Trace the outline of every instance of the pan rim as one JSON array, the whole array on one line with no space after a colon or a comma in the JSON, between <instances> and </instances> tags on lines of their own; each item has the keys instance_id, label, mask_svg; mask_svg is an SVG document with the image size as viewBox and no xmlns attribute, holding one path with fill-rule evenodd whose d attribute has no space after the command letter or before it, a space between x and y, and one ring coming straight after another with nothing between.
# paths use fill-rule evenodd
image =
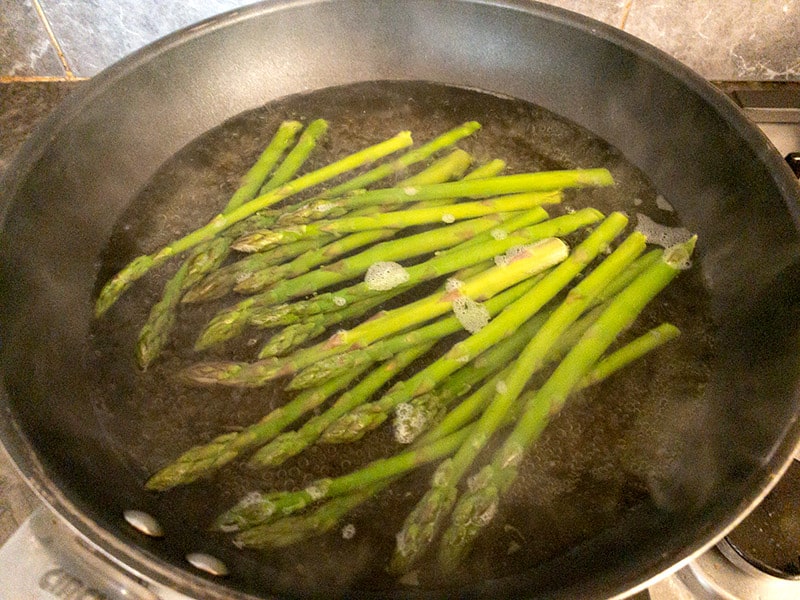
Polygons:
<instances>
[{"instance_id":1,"label":"pan rim","mask_svg":"<svg viewBox=\"0 0 800 600\"><path fill-rule=\"evenodd\" d=\"M800 229L800 192L788 168L766 138L726 96L685 66L663 52L628 34L613 27L554 6L515 0L495 2L488 0L449 0L454 4L479 4L497 8L517 10L598 36L657 66L683 83L712 107L735 127L737 135L751 147L766 165L783 194L783 199L796 225ZM337 2L334 0L282 0L277 2L265 2L212 17L171 34L112 65L72 94L57 113L50 116L27 141L7 170L1 182L0 218L4 221L7 210L19 187L44 151L50 139L69 124L78 112L117 80L175 46L222 28L234 26L237 22L278 11L299 9L308 5ZM4 421L0 438L18 469L44 502L62 516L61 506L74 518L80 511L68 498L43 485L40 465L28 464L28 459L23 459L24 450L14 451L5 441L13 437L22 438L22 433L6 425ZM767 485L757 497L748 500L749 509L710 541L674 566L673 571L710 547L744 518L777 481L774 474L765 481ZM80 526L70 521L71 526L93 541L98 548L115 547L116 538L90 522L79 521ZM792 437L790 427L775 455L786 457L778 473L782 473L788 468L794 453L800 446L800 424L794 422L794 439L799 440L790 448L787 441ZM139 571L153 570L153 557L138 548L127 548L121 548L127 556L133 551L144 568ZM195 576L196 589L190 593L208 593L209 581ZM172 580L171 565L157 575L167 580ZM228 587L218 586L218 593L231 598L232 591ZM4 412L9 412L5 389L0 397ZM21 444L32 449L28 441L20 439ZM130 569L132 565L127 562L116 561ZM187 569L183 576L192 576ZM243 595L235 597L248 598L253 596ZM645 581L638 589L646 588Z\"/></svg>"}]
</instances>

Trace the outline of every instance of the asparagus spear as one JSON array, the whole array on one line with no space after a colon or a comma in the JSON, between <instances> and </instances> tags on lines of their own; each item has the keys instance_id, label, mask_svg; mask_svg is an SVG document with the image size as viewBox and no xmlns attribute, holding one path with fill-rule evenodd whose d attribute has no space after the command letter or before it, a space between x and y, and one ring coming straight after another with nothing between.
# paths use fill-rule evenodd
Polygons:
<instances>
[{"instance_id":1,"label":"asparagus spear","mask_svg":"<svg viewBox=\"0 0 800 600\"><path fill-rule=\"evenodd\" d=\"M251 460L252 464L262 466L274 466L297 454L315 442L332 422L367 400L376 389L371 389L369 394L352 392L345 393L325 412L311 419L298 430L283 434L261 449ZM441 321L425 328L387 340L382 350L373 352L369 357L365 358L354 367L360 369L398 353L402 355L406 348L425 346L436 342L447 331L455 331L459 326L456 321L455 327L443 328ZM517 348L518 343L503 344L482 363L477 362L473 369L468 369L467 377L455 378L449 382L448 389L452 391L453 396L459 396L467 392L474 383L482 378L498 364L507 359L507 354ZM528 286L524 282L488 301L492 312L496 312L523 293ZM529 331L521 331L516 342L524 340ZM442 320L455 322L455 317ZM422 329L428 329L427 335Z\"/></svg>"},{"instance_id":2,"label":"asparagus spear","mask_svg":"<svg viewBox=\"0 0 800 600\"><path fill-rule=\"evenodd\" d=\"M385 312L347 331L338 332L325 342L279 361L271 360L248 363L218 361L201 363L187 368L183 373L186 379L199 383L257 387L274 378L289 374L327 356L344 352L354 347L367 344L436 317L450 310L453 301L461 296L478 300L489 298L520 281L564 259L567 252L566 245L555 237L538 243L518 255L511 264L492 268L464 282L460 290L435 294L400 308Z\"/></svg>"},{"instance_id":3,"label":"asparagus spear","mask_svg":"<svg viewBox=\"0 0 800 600\"><path fill-rule=\"evenodd\" d=\"M378 493L400 477L402 473L398 475L388 475L359 489L329 499L309 514L299 516L291 515L266 524L257 525L258 531L238 541L246 541L246 545L261 548L280 548L329 531L349 512ZM425 447L460 430L471 421L472 417L485 407L495 394L498 381L503 380L509 367L485 384L468 399L461 403L456 410L450 412L447 419L438 425L423 438L417 441L413 448ZM607 363L608 369L604 375L610 375L629 363L625 360L612 360ZM670 332L665 336L654 336L650 340L664 342L674 334L668 323L663 329ZM631 359L640 356L638 351L627 351L628 344L617 352ZM521 406L525 405L537 392L531 391L521 397ZM600 380L588 376L583 378L582 385L592 385ZM513 423L517 412L516 408L506 421ZM645 344L651 350L659 344L649 342ZM470 411L460 411L462 407L469 404ZM273 519L274 512L264 520L269 521ZM638 346L639 342L636 340L630 343ZM575 323L570 330L579 324ZM559 346L563 345L559 339Z\"/></svg>"},{"instance_id":4,"label":"asparagus spear","mask_svg":"<svg viewBox=\"0 0 800 600\"><path fill-rule=\"evenodd\" d=\"M332 198L348 192L364 188L412 165L428 158L438 151L452 145L480 129L480 123L472 121L458 126L426 143L385 164L379 166L342 184L335 186L324 192L322 196Z\"/></svg>"},{"instance_id":5,"label":"asparagus spear","mask_svg":"<svg viewBox=\"0 0 800 600\"><path fill-rule=\"evenodd\" d=\"M323 119L316 119L307 126L300 136L297 143L275 170L272 176L259 190L259 194L264 194L277 188L290 181L298 172L320 140L326 133L328 129L328 123ZM245 200L250 201L256 194L254 194ZM232 208L240 207L242 201Z\"/></svg>"},{"instance_id":6,"label":"asparagus spear","mask_svg":"<svg viewBox=\"0 0 800 600\"><path fill-rule=\"evenodd\" d=\"M366 432L380 425L397 405L434 389L438 383L497 342L515 330L557 294L601 252L626 226L627 218L620 213L611 213L580 245L576 247L567 259L549 273L521 298L507 308L484 328L455 345L441 358L405 381L398 382L379 400L365 404L347 414L331 426L325 434L328 439L345 441L362 437Z\"/></svg>"},{"instance_id":7,"label":"asparagus spear","mask_svg":"<svg viewBox=\"0 0 800 600\"><path fill-rule=\"evenodd\" d=\"M374 229L357 232L343 238L335 239L328 244L314 249L309 250L290 262L274 266L260 271L240 280L234 287L234 291L243 294L254 294L279 281L300 276L338 257L343 256L355 250L394 236L395 232L390 229Z\"/></svg>"},{"instance_id":8,"label":"asparagus spear","mask_svg":"<svg viewBox=\"0 0 800 600\"><path fill-rule=\"evenodd\" d=\"M680 335L680 330L671 323L664 323L650 330L597 362L581 381L577 389L588 387L604 380L625 366L664 344L674 339Z\"/></svg>"},{"instance_id":9,"label":"asparagus spear","mask_svg":"<svg viewBox=\"0 0 800 600\"><path fill-rule=\"evenodd\" d=\"M160 265L169 258L211 239L232 225L269 206L277 203L299 192L329 180L343 173L379 159L411 144L412 140L409 132L402 132L388 140L361 150L335 162L299 177L290 182L239 206L226 215L219 214L205 225L151 254L137 257L107 282L101 291L95 305L95 316L101 317L131 284L152 269Z\"/></svg>"},{"instance_id":10,"label":"asparagus spear","mask_svg":"<svg viewBox=\"0 0 800 600\"><path fill-rule=\"evenodd\" d=\"M468 202L451 205L430 207L373 214L369 215L344 217L333 220L320 220L309 224L299 225L283 229L260 230L252 232L236 240L233 245L234 249L243 252L257 252L274 245L287 243L324 234L339 234L382 229L401 229L418 225L443 222L447 223L499 213L527 210L543 205L561 202L562 194L557 192L538 192L517 194L474 202Z\"/></svg>"},{"instance_id":11,"label":"asparagus spear","mask_svg":"<svg viewBox=\"0 0 800 600\"><path fill-rule=\"evenodd\" d=\"M237 283L246 279L252 274L279 264L296 257L319 246L321 239L310 239L276 247L267 252L251 254L246 256L240 260L208 274L204 279L185 292L181 301L185 303L192 303L203 302L218 299L231 292Z\"/></svg>"},{"instance_id":12,"label":"asparagus spear","mask_svg":"<svg viewBox=\"0 0 800 600\"><path fill-rule=\"evenodd\" d=\"M328 200L322 200L318 197L302 204L289 207L280 216L278 220L281 226L297 225L325 218L337 218L349 213L354 215L359 214L371 214L376 211L385 212L393 205L387 204L364 207L355 211L351 211L345 206L340 206ZM437 160L421 171L401 181L397 185L426 185L436 183L443 183L462 176L472 162L471 154L456 148L449 154ZM247 233L260 228L254 227L248 227ZM273 223L268 223L263 229L270 227ZM443 203L452 202L446 198Z\"/></svg>"},{"instance_id":13,"label":"asparagus spear","mask_svg":"<svg viewBox=\"0 0 800 600\"><path fill-rule=\"evenodd\" d=\"M503 216L493 215L447 226L434 231L428 231L375 245L358 254L340 260L325 267L295 278L281 282L270 289L239 302L215 315L198 338L194 349L202 350L239 335L259 314L261 322L269 326L279 322L266 320L263 316L271 317L271 307L292 298L313 293L326 287L349 280L364 273L373 264L380 261L396 261L414 257L455 245L492 228L502 221ZM540 218L547 218L543 209L539 209Z\"/></svg>"},{"instance_id":14,"label":"asparagus spear","mask_svg":"<svg viewBox=\"0 0 800 600\"><path fill-rule=\"evenodd\" d=\"M367 313L371 309L395 296L391 290L350 304L345 303L339 310L313 315L297 322L286 326L270 338L258 354L258 358L262 359L287 354L289 350L301 345L308 340L322 334L331 326ZM475 272L485 270L485 265Z\"/></svg>"},{"instance_id":15,"label":"asparagus spear","mask_svg":"<svg viewBox=\"0 0 800 600\"><path fill-rule=\"evenodd\" d=\"M264 344L259 353L258 358L262 359L270 357L284 355L290 350L299 346L308 340L323 334L331 326L367 313L371 309L384 302L392 296L388 291L345 306L339 310L312 316L287 326L273 336Z\"/></svg>"},{"instance_id":16,"label":"asparagus spear","mask_svg":"<svg viewBox=\"0 0 800 600\"><path fill-rule=\"evenodd\" d=\"M244 531L269 522L277 517L290 515L303 509L311 504L327 498L342 496L378 482L402 474L446 456L454 450L470 431L469 427L427 445L403 452L387 458L379 459L358 470L336 478L327 478L315 481L304 489L292 492L279 492L257 496L251 495L221 515L215 522L216 528L222 531ZM248 538L239 536L236 541L249 545Z\"/></svg>"},{"instance_id":17,"label":"asparagus spear","mask_svg":"<svg viewBox=\"0 0 800 600\"><path fill-rule=\"evenodd\" d=\"M313 357L323 352L323 348L319 347L305 352L310 357L301 359L298 364L309 363L310 365L319 364L320 370L309 367L301 372L309 377L313 377L323 381L335 376L339 373L395 354L408 347L430 340L438 340L455 333L463 331L463 326L454 315L449 315L425 326L396 335L361 348L356 348L341 354L333 354L316 362L311 362ZM530 278L487 300L484 305L489 315L494 316L509 304L513 302L535 285L537 278ZM297 387L305 387L308 383L302 376L297 382ZM294 387L294 380L290 387Z\"/></svg>"},{"instance_id":18,"label":"asparagus spear","mask_svg":"<svg viewBox=\"0 0 800 600\"><path fill-rule=\"evenodd\" d=\"M208 443L191 448L182 454L173 462L156 472L147 482L145 487L150 490L163 491L176 486L190 483L217 470L234 459L248 449L268 441L278 434L287 426L322 403L328 398L348 385L366 369L357 369L325 383L317 388L306 390L285 405L269 413L257 423L239 432L234 432L220 435Z\"/></svg>"},{"instance_id":19,"label":"asparagus spear","mask_svg":"<svg viewBox=\"0 0 800 600\"><path fill-rule=\"evenodd\" d=\"M452 458L443 462L434 473L430 488L407 518L401 531L397 535L397 542L390 569L396 573L406 572L420 559L437 534L442 523L449 513L457 497L457 486L479 454L505 420L506 416L531 376L543 366L551 349L561 335L590 304L606 285L641 253L647 241L642 234L634 233L568 293L566 298L550 316L529 342L502 381L498 383L495 397L478 420L473 432L463 443Z\"/></svg>"},{"instance_id":20,"label":"asparagus spear","mask_svg":"<svg viewBox=\"0 0 800 600\"><path fill-rule=\"evenodd\" d=\"M409 402L400 404L395 407L393 423L394 438L399 442L407 444L412 442L433 425L441 421L447 411L448 405L472 391L473 387L479 384L488 377L493 377L514 359L530 339L540 328L546 315L540 314L531 318L507 339L500 341L445 381L432 391L414 398ZM469 423L468 419L461 422L459 426L451 429L448 434ZM323 436L320 440L326 443L327 439ZM495 389L492 383L489 389Z\"/></svg>"},{"instance_id":21,"label":"asparagus spear","mask_svg":"<svg viewBox=\"0 0 800 600\"><path fill-rule=\"evenodd\" d=\"M410 348L394 356L372 371L354 387L340 396L329 409L320 415L311 418L300 429L282 434L263 447L250 458L249 465L253 467L275 466L298 453L313 443L317 436L325 427L324 423L329 422L333 414L342 414L352 407L364 402L409 364L429 351L435 343L430 341ZM371 364L363 366L369 368Z\"/></svg>"},{"instance_id":22,"label":"asparagus spear","mask_svg":"<svg viewBox=\"0 0 800 600\"><path fill-rule=\"evenodd\" d=\"M336 332L327 342L329 347L364 345L437 317L451 310L453 302L460 298L468 298L477 301L482 301L523 280L543 271L565 259L568 254L568 248L564 242L557 238L546 238L523 248L507 263L492 268L463 282L455 289L432 295L404 306L385 312L349 330Z\"/></svg>"},{"instance_id":23,"label":"asparagus spear","mask_svg":"<svg viewBox=\"0 0 800 600\"><path fill-rule=\"evenodd\" d=\"M572 188L609 186L614 184L613 178L607 169L576 169L574 170L550 171L491 177L480 179L465 178L459 181L438 184L377 189L353 194L338 199L322 200L308 206L330 210L336 208L347 208L352 209L367 206L387 204L401 204L446 198L499 196L518 193L551 191Z\"/></svg>"},{"instance_id":24,"label":"asparagus spear","mask_svg":"<svg viewBox=\"0 0 800 600\"><path fill-rule=\"evenodd\" d=\"M520 240L520 244L529 243L547 237L558 237L579 228L582 222L588 224L602 218L601 214L593 209L585 209L569 219L558 218L545 221L542 228L530 231L521 231L528 226L540 222L547 217L543 210L525 211L473 236L464 236L467 240L437 253L433 263L429 261L425 264L434 266L429 270L417 265L408 269L409 281L393 289L398 294L412 287L414 282L418 282L455 271L461 264L470 263L479 264L481 255L485 254L489 244L507 237L509 233L520 231L519 235L531 235L525 240ZM342 302L349 304L383 292L374 289L363 281L335 292L319 293L309 299L257 310L257 315L250 317L250 324L256 326L270 326L282 323L285 318L302 320L314 315L336 310ZM458 262L451 267L445 267L452 255L458 253ZM482 250L481 254L473 256L471 248L478 245ZM439 259L444 255L448 255L446 259ZM497 252L506 251L506 247Z\"/></svg>"},{"instance_id":25,"label":"asparagus spear","mask_svg":"<svg viewBox=\"0 0 800 600\"><path fill-rule=\"evenodd\" d=\"M167 282L164 287L161 299L152 307L147 320L140 331L134 351L136 360L139 367L144 370L158 357L166 344L177 320L177 310L183 290L183 283L190 268L189 262L184 262L175 274Z\"/></svg>"},{"instance_id":26,"label":"asparagus spear","mask_svg":"<svg viewBox=\"0 0 800 600\"><path fill-rule=\"evenodd\" d=\"M251 277L261 277L260 272L317 247L324 240L318 239L311 239L272 248L267 252L255 253L225 267L207 275L200 284L196 284L183 295L182 302L197 302L217 299L232 291L236 285L242 284L240 291L245 291L245 286L255 287L253 283L244 283ZM405 180L401 184L416 184L441 182L460 175L469 165L471 158L466 152L457 149L448 156L435 162L429 167L417 174ZM258 213L260 223L255 223L256 219L252 217L237 225L252 224L241 228L235 226L226 231L223 239L228 243L252 230L272 227L279 218L281 223L292 222L313 217L319 218L319 213L304 214L300 207L289 213L277 211L272 214ZM494 176L506 165L501 161L493 161L475 170L467 176ZM293 219L289 219L289 215L296 215Z\"/></svg>"},{"instance_id":27,"label":"asparagus spear","mask_svg":"<svg viewBox=\"0 0 800 600\"><path fill-rule=\"evenodd\" d=\"M405 287L411 287L420 282L451 273L460 268L479 263L488 258L492 258L505 252L511 248L523 246L546 238L564 235L584 226L595 222L602 218L602 214L592 209L585 209L572 214L556 218L517 231L512 235L494 239L491 234L482 236L482 244L465 246L463 253L460 245L422 264L407 268L409 279ZM318 361L296 376L289 387L298 389L315 383L333 375L339 358L334 358L329 361L324 360ZM364 298L376 293L366 284L362 283L337 292L334 295L346 302L353 298ZM325 297L318 297L310 300L300 307L290 307L291 314L304 315L307 307L330 301ZM303 312L297 312L298 308Z\"/></svg>"},{"instance_id":28,"label":"asparagus spear","mask_svg":"<svg viewBox=\"0 0 800 600\"><path fill-rule=\"evenodd\" d=\"M146 484L147 489L163 491L179 485L185 485L216 471L246 451L270 441L292 423L319 406L330 397L348 386L368 369L370 365L364 365L316 388L301 393L282 407L275 409L255 424L242 431L220 435L209 443L191 448L151 477ZM416 346L392 358L370 373L366 378L344 395L351 396L360 394L369 395L407 366L430 349L431 343Z\"/></svg>"},{"instance_id":29,"label":"asparagus spear","mask_svg":"<svg viewBox=\"0 0 800 600\"><path fill-rule=\"evenodd\" d=\"M470 488L460 500L453 512L452 520L441 541L439 559L446 572L454 570L469 550L475 537L494 515L501 496L515 480L518 466L525 451L540 434L549 419L561 409L570 393L582 382L593 366L622 331L629 327L644 308L686 266L694 248L696 237L665 251L663 260L654 264L638 277L614 299L561 362L542 387L526 401L522 416L502 445L494 454L491 463L482 469L472 481ZM522 359L515 364L515 369L524 370L527 364Z\"/></svg>"},{"instance_id":30,"label":"asparagus spear","mask_svg":"<svg viewBox=\"0 0 800 600\"><path fill-rule=\"evenodd\" d=\"M152 308L147 321L140 332L135 351L138 364L143 370L158 357L166 342L177 318L177 309L183 292L202 278L204 274L220 265L227 255L229 244L221 240L212 240L197 247L165 285L162 297ZM255 163L242 178L240 185L229 200L222 213L230 212L256 195L260 186L278 162L285 149L291 144L302 125L295 121L283 121L271 141Z\"/></svg>"},{"instance_id":31,"label":"asparagus spear","mask_svg":"<svg viewBox=\"0 0 800 600\"><path fill-rule=\"evenodd\" d=\"M273 549L286 547L325 533L336 527L344 516L361 504L374 496L395 479L388 479L365 487L349 494L329 499L309 514L285 517L267 525L260 525L258 531L245 538L236 540L239 545L263 549Z\"/></svg>"}]
</instances>

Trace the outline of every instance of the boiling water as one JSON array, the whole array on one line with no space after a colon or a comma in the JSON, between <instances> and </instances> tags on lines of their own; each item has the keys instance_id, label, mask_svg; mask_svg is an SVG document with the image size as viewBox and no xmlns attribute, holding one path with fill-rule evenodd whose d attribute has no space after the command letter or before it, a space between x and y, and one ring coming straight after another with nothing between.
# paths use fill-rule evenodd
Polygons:
<instances>
[{"instance_id":1,"label":"boiling water","mask_svg":"<svg viewBox=\"0 0 800 600\"><path fill-rule=\"evenodd\" d=\"M508 162L507 173L552 169L607 167L617 182L613 188L569 191L563 205L549 210L553 214L590 205L602 211L623 210L632 217L639 212L668 227L680 227L677 216L643 176L619 151L577 126L533 105L482 93L427 84L386 82L355 85L286 98L232 119L192 142L161 168L119 222L98 280L99 284L135 256L153 250L206 222L220 210L283 119L328 119L330 131L306 165L310 170L408 128L419 144L467 120L479 120L483 129L457 145L471 153L477 165L498 157ZM498 515L482 534L456 583L515 574L558 555L625 518L626 512L643 502L668 503L661 486L669 476L682 425L697 411L711 353L705 293L697 267L681 275L640 318L629 338L668 319L682 330L682 337L613 378L571 399L527 456L518 480L502 503ZM256 390L193 387L179 381L175 373L197 360L216 357L252 360L271 331L251 331L239 339L199 355L191 349L198 332L213 313L238 299L231 297L204 305L182 306L177 329L164 355L144 373L135 368L132 350L140 327L177 264L168 265L138 281L97 325L93 336L98 377L97 410L118 455L142 481L189 447L253 423L288 399L280 381ZM425 468L404 478L355 511L332 533L277 553L240 552L243 559L268 565L273 578L265 587L334 591L349 588L380 589L397 584L383 571L404 518L426 488L432 468ZM359 442L343 446L315 446L276 469L252 472L236 461L211 478L161 495L155 511L160 519L207 545L230 544L229 538L206 530L215 516L253 490L301 489L318 477L335 476L398 450L388 423ZM404 583L426 587L447 585L429 562ZM409 372L430 361L430 357L412 366Z\"/></svg>"}]
</instances>

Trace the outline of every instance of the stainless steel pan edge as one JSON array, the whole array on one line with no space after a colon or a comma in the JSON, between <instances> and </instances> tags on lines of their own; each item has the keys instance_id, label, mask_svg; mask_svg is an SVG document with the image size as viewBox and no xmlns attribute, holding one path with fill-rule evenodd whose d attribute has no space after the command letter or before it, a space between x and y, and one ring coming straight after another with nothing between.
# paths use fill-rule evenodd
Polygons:
<instances>
[{"instance_id":1,"label":"stainless steel pan edge","mask_svg":"<svg viewBox=\"0 0 800 600\"><path fill-rule=\"evenodd\" d=\"M102 184L103 200L87 198L97 207L90 217L98 230L88 253L98 251L122 208L151 172L183 144L230 116L286 94L364 78L427 79L504 93L536 102L588 128L620 148L662 188L670 182L670 154L643 147L648 137L631 135L629 114L650 106L641 126L652 126L658 119L656 88L691 100L687 107L724 126L718 136L735 140L751 153L740 161L755 161L763 167L775 189L764 193L774 211L789 211L796 227L800 221L796 181L766 140L727 99L700 78L664 54L617 30L555 8L526 2L409 2L398 3L362 2L289 2L267 3L218 17L173 35L141 51L104 72L77 93L27 143L3 180L2 209L4 217L29 173L46 154L50 144L62 141L78 128L91 124L91 119L121 94L140 107L135 115L113 114L117 120L102 138L131 136L137 128L158 129L153 123L167 125L157 141L150 142L134 164L125 165L126 186ZM43 499L95 545L142 575L192 595L217 598L248 597L225 586L176 569L147 550L132 545L120 537L122 525L91 511L53 484L51 473L36 460L36 444L17 428L4 391L2 438L13 459ZM773 484L790 459L798 439L797 407L800 402L796 388L791 402L796 410L768 455L757 457L769 465L749 475L741 486L750 490L738 502L720 509L713 523L706 523L681 548L629 567L636 573L596 573L590 585L576 577L573 597L625 594L676 563L690 559L732 528ZM574 36L550 51L548 58L560 55L567 67L582 45L596 50L597 78L576 82L546 71L547 60L526 63L531 78L519 77L531 49L525 46L527 26L570 29ZM277 47L304 43L275 21L298 19L297 24L322 23L321 13L335 19L319 47L295 55L293 62L274 57L261 72L252 73L247 67L254 55L269 58L269 51L252 49L249 54L230 51L238 48L233 31L243 40L263 26ZM381 32L361 40L347 39L352 48L323 69L321 56L331 59L323 44L336 42L335 34L358 24L372 24ZM627 104L585 93L610 76L631 88ZM184 99L187 113L171 120L157 115L168 92ZM159 66L179 59L193 67L184 80L163 80ZM689 224L700 219L685 200L691 194L676 182L679 208ZM417 32L405 38L406 45L387 50L376 43L382 38L397 39L398 31ZM769 266L772 281L791 267L792 252L785 252L786 262ZM725 256L703 258L711 276L725 268ZM466 30L472 33L473 48L452 49ZM442 24L449 23L450 36L430 38L429 31L449 29ZM608 71L605 67L620 59L631 68ZM141 86L158 90L157 100L145 96ZM202 74L202 90L192 90L192 79ZM219 61L219 50L236 60ZM521 591L525 584L522 577L512 588ZM234 90L227 86L232 82L247 82ZM443 52L449 60L429 61ZM492 23L491 27L477 28L475 23Z\"/></svg>"}]
</instances>

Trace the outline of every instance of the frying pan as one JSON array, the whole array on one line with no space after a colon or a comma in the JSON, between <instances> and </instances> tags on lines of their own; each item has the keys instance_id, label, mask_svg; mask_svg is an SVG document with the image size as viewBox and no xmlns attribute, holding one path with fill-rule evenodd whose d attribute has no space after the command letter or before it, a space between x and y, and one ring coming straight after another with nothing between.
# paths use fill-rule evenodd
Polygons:
<instances>
[{"instance_id":1,"label":"frying pan","mask_svg":"<svg viewBox=\"0 0 800 600\"><path fill-rule=\"evenodd\" d=\"M287 96L365 81L425 81L490 92L530 102L573 122L618 149L672 204L681 223L700 237L695 265L707 297L713 358L695 410L687 420L671 415L676 437L669 469L641 500L613 521L520 572L442 589L343 589L351 597L456 597L605 598L625 596L703 551L738 523L769 490L790 461L800 438L798 381L799 193L791 173L765 138L725 98L697 76L662 53L615 29L558 9L529 2L344 0L270 2L235 11L169 36L104 71L66 101L24 146L2 184L3 231L0 237L0 347L3 379L1 432L4 445L34 490L95 548L139 575L198 598L290 597L304 591L265 557L239 551L197 525L202 520L177 512L141 489L145 473L133 466L122 445L110 443L102 412L121 398L97 396L91 357L92 300L114 226L161 166L187 144L232 117ZM149 539L127 526L121 513L130 507L156 512L168 533L163 539ZM193 569L183 557L193 551L207 552L226 562L231 574L219 579ZM179 491L171 500L184 508L192 491ZM197 511L213 514L214 507L195 501ZM131 428L130 444L145 443Z\"/></svg>"}]
</instances>

